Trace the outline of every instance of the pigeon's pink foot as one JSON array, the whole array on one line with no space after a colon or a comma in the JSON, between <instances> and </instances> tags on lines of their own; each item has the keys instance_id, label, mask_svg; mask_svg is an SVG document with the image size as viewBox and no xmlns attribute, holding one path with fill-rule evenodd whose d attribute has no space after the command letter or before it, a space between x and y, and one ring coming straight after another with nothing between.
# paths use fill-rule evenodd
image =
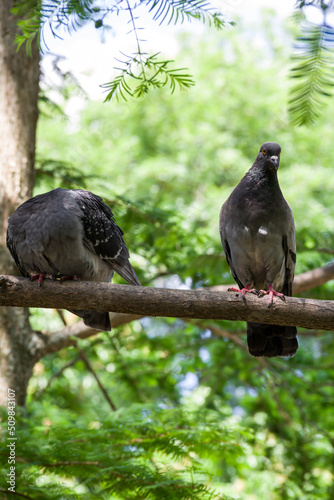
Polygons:
<instances>
[{"instance_id":1,"label":"pigeon's pink foot","mask_svg":"<svg viewBox=\"0 0 334 500\"><path fill-rule=\"evenodd\" d=\"M32 281L34 281L38 279L38 283L41 287L44 279L49 279L54 280L55 278L52 274L40 273L35 275L30 276L29 280Z\"/></svg>"},{"instance_id":2,"label":"pigeon's pink foot","mask_svg":"<svg viewBox=\"0 0 334 500\"><path fill-rule=\"evenodd\" d=\"M60 281L71 280L78 281L78 279L77 275L72 276L74 277L65 276L61 276L59 279Z\"/></svg>"},{"instance_id":3,"label":"pigeon's pink foot","mask_svg":"<svg viewBox=\"0 0 334 500\"><path fill-rule=\"evenodd\" d=\"M269 295L269 297L268 308L269 308L273 301L273 297L276 296L277 296L283 300L285 301L285 295L282 293L278 292L274 290L271 284L269 286L269 290L260 290L259 292L259 296L268 295Z\"/></svg>"},{"instance_id":4,"label":"pigeon's pink foot","mask_svg":"<svg viewBox=\"0 0 334 500\"><path fill-rule=\"evenodd\" d=\"M243 299L244 297L245 299L245 294L248 293L254 293L257 295L258 295L258 291L256 289L252 288L249 287L251 286L250 284L246 284L246 287L239 289L232 287L229 288L228 291L232 291L241 293Z\"/></svg>"}]
</instances>

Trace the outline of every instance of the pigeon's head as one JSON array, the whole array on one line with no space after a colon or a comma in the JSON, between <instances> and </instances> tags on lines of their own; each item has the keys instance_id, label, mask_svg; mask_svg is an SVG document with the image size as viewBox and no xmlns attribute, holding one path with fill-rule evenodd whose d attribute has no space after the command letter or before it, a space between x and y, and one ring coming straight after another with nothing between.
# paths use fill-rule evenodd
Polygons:
<instances>
[{"instance_id":1,"label":"pigeon's head","mask_svg":"<svg viewBox=\"0 0 334 500\"><path fill-rule=\"evenodd\" d=\"M261 163L263 165L270 170L278 171L279 164L280 160L281 148L279 144L272 142L268 142L263 144L260 148L259 154L258 154L257 158Z\"/></svg>"}]
</instances>

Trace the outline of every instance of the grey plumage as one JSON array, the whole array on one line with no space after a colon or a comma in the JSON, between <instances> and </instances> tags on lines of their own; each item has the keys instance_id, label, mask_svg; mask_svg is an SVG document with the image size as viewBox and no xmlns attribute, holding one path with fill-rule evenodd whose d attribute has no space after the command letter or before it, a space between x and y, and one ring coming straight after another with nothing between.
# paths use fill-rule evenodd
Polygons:
<instances>
[{"instance_id":1,"label":"grey plumage","mask_svg":"<svg viewBox=\"0 0 334 500\"><path fill-rule=\"evenodd\" d=\"M140 285L135 273L129 261L129 252L123 238L123 232L116 223L112 212L99 196L84 190L69 190L59 188L30 199L21 205L8 220L7 245L16 264L23 276L31 276L37 274L50 274L54 276L77 277L81 280L110 282L115 271L119 274L131 285ZM110 330L110 323L109 314L105 312L87 311L76 311L72 312L83 318L86 325L95 328L103 330Z\"/></svg>"},{"instance_id":2,"label":"grey plumage","mask_svg":"<svg viewBox=\"0 0 334 500\"><path fill-rule=\"evenodd\" d=\"M269 142L262 145L254 163L223 205L220 214L220 233L223 247L232 275L238 284L243 295L253 287L257 290L272 290L269 303L276 292L291 296L296 258L296 247L293 214L280 189L277 177L277 170L279 165L281 149L277 143ZM247 339L250 353L255 356L294 356L298 347L296 327L247 323Z\"/></svg>"}]
</instances>

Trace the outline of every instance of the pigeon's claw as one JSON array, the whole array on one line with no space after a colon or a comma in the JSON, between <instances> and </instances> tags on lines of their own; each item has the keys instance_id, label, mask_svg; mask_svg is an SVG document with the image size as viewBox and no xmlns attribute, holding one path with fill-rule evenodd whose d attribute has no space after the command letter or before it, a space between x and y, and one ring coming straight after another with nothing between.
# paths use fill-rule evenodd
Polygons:
<instances>
[{"instance_id":1,"label":"pigeon's claw","mask_svg":"<svg viewBox=\"0 0 334 500\"><path fill-rule=\"evenodd\" d=\"M60 282L68 280L78 281L78 279L77 275L72 276L74 277L66 276L61 276L59 279L59 281L62 281Z\"/></svg>"},{"instance_id":2,"label":"pigeon's claw","mask_svg":"<svg viewBox=\"0 0 334 500\"><path fill-rule=\"evenodd\" d=\"M252 288L250 288L251 286L251 284L245 284L247 285L243 288L242 289L238 289L234 287L231 287L227 290L241 293L243 299L245 300L245 294L248 293L253 293L257 295L258 295L258 291L256 289Z\"/></svg>"},{"instance_id":3,"label":"pigeon's claw","mask_svg":"<svg viewBox=\"0 0 334 500\"><path fill-rule=\"evenodd\" d=\"M273 298L274 296L278 296L280 298L284 301L285 301L285 295L282 293L278 292L274 290L272 285L270 283L269 285L269 289L267 290L260 290L259 292L259 296L269 295L268 309L270 307L273 302Z\"/></svg>"},{"instance_id":4,"label":"pigeon's claw","mask_svg":"<svg viewBox=\"0 0 334 500\"><path fill-rule=\"evenodd\" d=\"M29 281L34 281L38 279L38 283L41 287L44 279L49 279L54 280L55 278L52 274L41 273L34 275L30 276Z\"/></svg>"}]
</instances>

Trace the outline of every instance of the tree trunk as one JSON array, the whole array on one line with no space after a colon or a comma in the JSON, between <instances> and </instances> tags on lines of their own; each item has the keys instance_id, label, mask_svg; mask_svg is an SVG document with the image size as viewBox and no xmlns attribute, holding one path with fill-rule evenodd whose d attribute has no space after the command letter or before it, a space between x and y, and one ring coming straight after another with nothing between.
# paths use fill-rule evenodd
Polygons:
<instances>
[{"instance_id":1,"label":"tree trunk","mask_svg":"<svg viewBox=\"0 0 334 500\"><path fill-rule=\"evenodd\" d=\"M1 0L0 5L0 229L0 273L10 273L14 271L12 260L6 248L7 219L20 204L31 196L34 180L35 145L38 110L37 104L39 88L39 51L36 43L32 43L32 57L28 56L23 46L17 53L14 43L17 30L17 18L11 12L16 0ZM17 405L25 405L27 385L33 369L33 337L29 324L28 309L8 308L0 308L0 405L6 403L8 388L15 390Z\"/></svg>"}]
</instances>

